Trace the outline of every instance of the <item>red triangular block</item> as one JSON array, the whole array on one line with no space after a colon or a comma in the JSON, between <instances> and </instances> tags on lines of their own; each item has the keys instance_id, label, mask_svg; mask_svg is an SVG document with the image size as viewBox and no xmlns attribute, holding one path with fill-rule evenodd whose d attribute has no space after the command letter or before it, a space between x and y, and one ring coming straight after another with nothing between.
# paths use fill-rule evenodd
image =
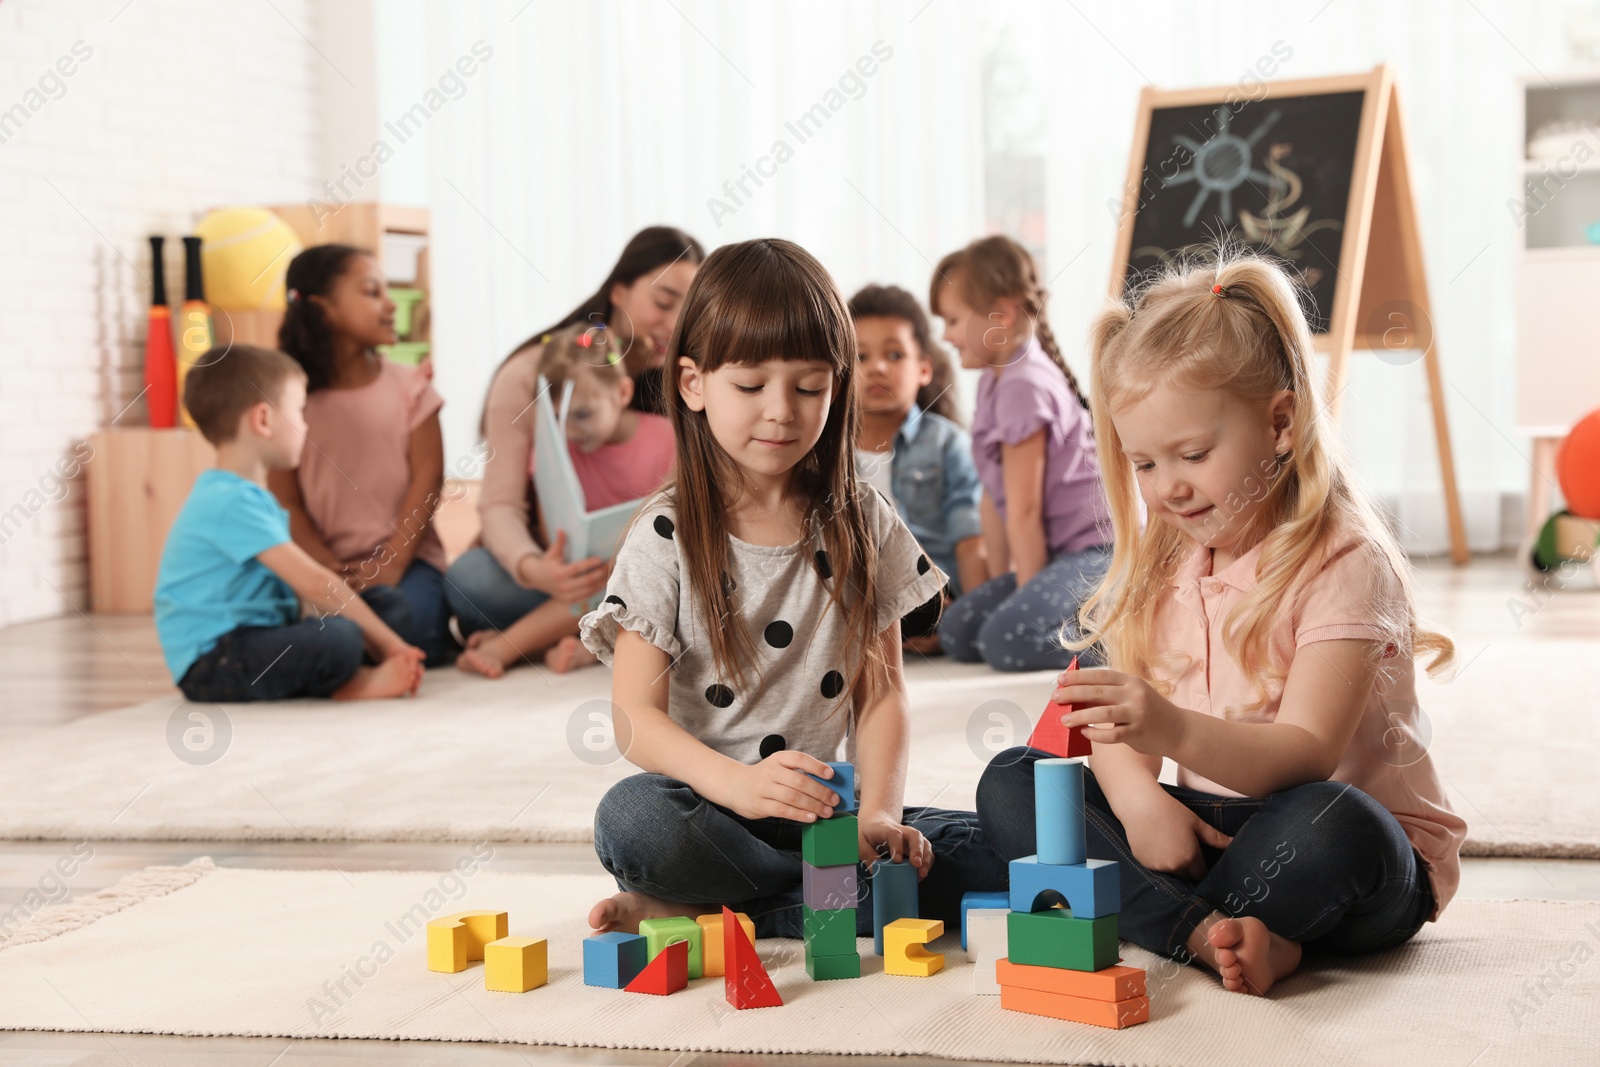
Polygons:
<instances>
[{"instance_id":1,"label":"red triangular block","mask_svg":"<svg viewBox=\"0 0 1600 1067\"><path fill-rule=\"evenodd\" d=\"M1053 702L1048 704L1035 727L1028 741L1029 747L1041 750L1059 758L1074 758L1092 755L1092 745L1080 728L1066 728L1060 720L1074 709L1071 704L1061 705ZM1067 670L1074 671L1078 669L1077 657L1073 658Z\"/></svg>"},{"instance_id":2,"label":"red triangular block","mask_svg":"<svg viewBox=\"0 0 1600 1067\"><path fill-rule=\"evenodd\" d=\"M725 995L728 1002L737 1009L783 1006L783 1002L755 949L732 910L723 906L723 924L725 980Z\"/></svg>"},{"instance_id":3,"label":"red triangular block","mask_svg":"<svg viewBox=\"0 0 1600 1067\"><path fill-rule=\"evenodd\" d=\"M668 945L625 987L626 991L659 995L667 995L687 987L687 977L689 945L688 941L678 941Z\"/></svg>"}]
</instances>

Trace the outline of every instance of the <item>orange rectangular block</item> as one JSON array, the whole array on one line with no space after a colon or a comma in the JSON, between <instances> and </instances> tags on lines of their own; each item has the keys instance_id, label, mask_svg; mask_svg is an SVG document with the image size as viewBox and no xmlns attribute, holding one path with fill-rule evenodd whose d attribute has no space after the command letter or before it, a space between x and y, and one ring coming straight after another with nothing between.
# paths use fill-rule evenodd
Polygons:
<instances>
[{"instance_id":1,"label":"orange rectangular block","mask_svg":"<svg viewBox=\"0 0 1600 1067\"><path fill-rule=\"evenodd\" d=\"M997 964L997 979L999 984L1101 1001L1119 1001L1147 994L1145 969L1117 965L1093 972L1032 965L1014 964L1002 957Z\"/></svg>"},{"instance_id":2,"label":"orange rectangular block","mask_svg":"<svg viewBox=\"0 0 1600 1067\"><path fill-rule=\"evenodd\" d=\"M1109 1028L1122 1028L1147 1021L1149 1017L1149 996L1140 996L1118 1001L1103 1001L1046 992L1015 986L1001 985L1001 1007L1005 1009Z\"/></svg>"}]
</instances>

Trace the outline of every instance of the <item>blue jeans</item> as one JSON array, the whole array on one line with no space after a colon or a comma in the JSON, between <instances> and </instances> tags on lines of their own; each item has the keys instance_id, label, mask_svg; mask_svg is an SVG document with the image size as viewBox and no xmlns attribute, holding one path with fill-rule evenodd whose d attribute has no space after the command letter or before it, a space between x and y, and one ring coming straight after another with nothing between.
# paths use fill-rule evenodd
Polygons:
<instances>
[{"instance_id":1,"label":"blue jeans","mask_svg":"<svg viewBox=\"0 0 1600 1067\"><path fill-rule=\"evenodd\" d=\"M1058 634L1064 624L1075 635L1079 607L1102 578L1109 563L1110 547L1102 545L1071 553L1058 554L1018 591L1014 571L998 576L960 597L948 607L938 630L943 650L953 659L962 662L985 662L1000 671L1023 671L1065 668L1077 654L1082 668L1101 664L1099 649L1095 645L1076 654L1059 646Z\"/></svg>"},{"instance_id":2,"label":"blue jeans","mask_svg":"<svg viewBox=\"0 0 1600 1067\"><path fill-rule=\"evenodd\" d=\"M1434 908L1426 867L1393 814L1361 790L1339 782L1312 782L1259 798L1218 796L1170 785L1162 787L1201 819L1234 839L1225 850L1201 845L1208 872L1197 882L1144 867L1133 856L1126 833L1091 772L1085 770L1086 850L1090 858L1116 860L1120 865L1121 910L1118 919L1120 937L1154 952L1187 962L1192 956L1185 943L1194 929L1211 912L1260 918L1272 932L1302 943L1306 950L1340 954L1368 953L1402 944L1419 930ZM976 794L980 823L994 851L1008 860L1035 853L1033 763L1048 754L1019 746L996 755L984 772Z\"/></svg>"},{"instance_id":3,"label":"blue jeans","mask_svg":"<svg viewBox=\"0 0 1600 1067\"><path fill-rule=\"evenodd\" d=\"M368 602L383 621L406 641L425 652L424 666L433 667L452 664L460 649L449 629L450 609L445 597L445 577L435 566L422 560L413 560L397 586L374 586L367 591L396 590L400 596L384 596L376 602L367 596Z\"/></svg>"},{"instance_id":4,"label":"blue jeans","mask_svg":"<svg viewBox=\"0 0 1600 1067\"><path fill-rule=\"evenodd\" d=\"M224 703L329 696L352 677L364 661L364 638L358 626L347 618L332 616L325 618L309 618L293 624L275 627L240 627L224 635L188 669L178 686L187 699L197 702ZM363 592L363 598L379 617L405 610L401 592L383 585Z\"/></svg>"},{"instance_id":5,"label":"blue jeans","mask_svg":"<svg viewBox=\"0 0 1600 1067\"><path fill-rule=\"evenodd\" d=\"M603 866L615 877L619 888L681 903L722 903L751 915L758 937L802 937L802 894L801 823L781 818L747 819L704 799L683 781L643 772L620 781L609 790L597 808L594 830L596 852ZM918 807L904 809L902 822L919 830L930 842L935 858L929 873L919 886L920 917L944 920L947 930L959 930L961 896L969 890L1003 891L1008 883L1007 867L984 842L975 813ZM859 871L858 936L873 936L871 878Z\"/></svg>"},{"instance_id":6,"label":"blue jeans","mask_svg":"<svg viewBox=\"0 0 1600 1067\"><path fill-rule=\"evenodd\" d=\"M505 630L550 599L544 592L523 587L514 580L487 549L478 546L463 554L451 566L445 576L445 596L451 610L457 618L463 638L483 629Z\"/></svg>"}]
</instances>

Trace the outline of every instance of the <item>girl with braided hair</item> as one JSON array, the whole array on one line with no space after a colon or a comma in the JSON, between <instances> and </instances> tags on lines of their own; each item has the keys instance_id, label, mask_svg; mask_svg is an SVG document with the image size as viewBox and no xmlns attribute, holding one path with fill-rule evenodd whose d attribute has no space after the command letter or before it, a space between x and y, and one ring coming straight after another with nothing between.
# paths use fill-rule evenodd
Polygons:
<instances>
[{"instance_id":1,"label":"girl with braided hair","mask_svg":"<svg viewBox=\"0 0 1600 1067\"><path fill-rule=\"evenodd\" d=\"M1014 671L1066 668L1075 654L1063 645L1063 630L1071 638L1082 601L1097 584L1109 561L1109 522L1087 402L1051 331L1046 316L1046 294L1031 254L1013 239L995 234L945 256L934 272L929 303L945 322L944 338L958 351L963 367L982 371L971 432L974 459L983 488L979 516L991 579L952 604L939 627L941 645L953 659L986 662L997 670ZM1099 663L1094 647L1076 653L1085 666Z\"/></svg>"}]
</instances>

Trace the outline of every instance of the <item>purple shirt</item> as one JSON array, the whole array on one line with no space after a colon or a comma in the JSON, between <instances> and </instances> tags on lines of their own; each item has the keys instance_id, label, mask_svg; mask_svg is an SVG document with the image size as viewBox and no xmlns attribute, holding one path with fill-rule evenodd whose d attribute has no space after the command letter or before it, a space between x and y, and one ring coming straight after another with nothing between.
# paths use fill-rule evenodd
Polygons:
<instances>
[{"instance_id":1,"label":"purple shirt","mask_svg":"<svg viewBox=\"0 0 1600 1067\"><path fill-rule=\"evenodd\" d=\"M1090 418L1069 387L1063 374L1034 338L998 374L994 368L985 369L979 381L971 434L974 460L982 484L1003 519L1007 515L1002 466L1002 445L1017 445L1042 429L1046 430L1046 458L1042 502L1046 539L1051 557L1110 542L1108 517Z\"/></svg>"}]
</instances>

